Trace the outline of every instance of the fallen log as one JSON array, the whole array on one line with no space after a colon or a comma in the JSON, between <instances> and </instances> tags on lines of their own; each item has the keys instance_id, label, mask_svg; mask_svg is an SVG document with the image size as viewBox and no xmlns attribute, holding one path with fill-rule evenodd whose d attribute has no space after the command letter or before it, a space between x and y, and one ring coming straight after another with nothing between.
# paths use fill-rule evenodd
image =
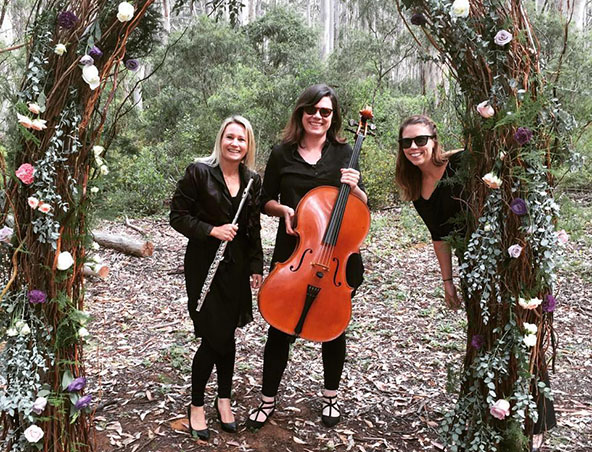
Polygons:
<instances>
[{"instance_id":1,"label":"fallen log","mask_svg":"<svg viewBox=\"0 0 592 452\"><path fill-rule=\"evenodd\" d=\"M151 242L143 240L139 240L128 236L111 234L100 231L92 231L92 235L95 242L104 247L114 249L127 254L139 257L148 257L152 255L154 250L154 246Z\"/></svg>"},{"instance_id":2,"label":"fallen log","mask_svg":"<svg viewBox=\"0 0 592 452\"><path fill-rule=\"evenodd\" d=\"M109 269L108 265L100 264L92 266L85 264L83 268L83 274L85 277L92 276L97 277L102 279L106 279L109 274Z\"/></svg>"}]
</instances>

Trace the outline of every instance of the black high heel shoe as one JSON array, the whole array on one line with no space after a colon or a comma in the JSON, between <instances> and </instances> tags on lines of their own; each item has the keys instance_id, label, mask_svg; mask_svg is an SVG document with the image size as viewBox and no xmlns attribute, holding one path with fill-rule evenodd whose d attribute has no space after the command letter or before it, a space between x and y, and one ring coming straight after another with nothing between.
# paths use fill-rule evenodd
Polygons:
<instances>
[{"instance_id":1,"label":"black high heel shoe","mask_svg":"<svg viewBox=\"0 0 592 452\"><path fill-rule=\"evenodd\" d=\"M206 429L198 430L193 429L191 422L191 405L187 406L188 421L189 433L193 438L197 438L204 441L208 441L210 436L210 432L208 428L206 426Z\"/></svg>"},{"instance_id":2,"label":"black high heel shoe","mask_svg":"<svg viewBox=\"0 0 592 452\"><path fill-rule=\"evenodd\" d=\"M259 429L267 422L269 418L274 412L276 407L276 403L275 398L272 402L267 402L262 400L257 408L250 412L249 416L247 419L246 425L250 430L255 431ZM265 416L263 421L259 421L251 419L251 416L254 415L254 418L257 419L260 413Z\"/></svg>"},{"instance_id":3,"label":"black high heel shoe","mask_svg":"<svg viewBox=\"0 0 592 452\"><path fill-rule=\"evenodd\" d=\"M236 433L238 429L237 424L237 422L235 421L228 423L224 423L222 420L221 414L218 405L218 397L216 397L214 402L214 406L215 406L220 424L223 431L230 433Z\"/></svg>"},{"instance_id":4,"label":"black high heel shoe","mask_svg":"<svg viewBox=\"0 0 592 452\"><path fill-rule=\"evenodd\" d=\"M331 427L335 426L339 422L341 418L341 414L336 400L338 396L327 397L329 396L323 396L323 400L321 414L321 419L323 424L327 427ZM330 408L329 409L328 415L323 414L326 408ZM334 417L333 412L337 413Z\"/></svg>"}]
</instances>

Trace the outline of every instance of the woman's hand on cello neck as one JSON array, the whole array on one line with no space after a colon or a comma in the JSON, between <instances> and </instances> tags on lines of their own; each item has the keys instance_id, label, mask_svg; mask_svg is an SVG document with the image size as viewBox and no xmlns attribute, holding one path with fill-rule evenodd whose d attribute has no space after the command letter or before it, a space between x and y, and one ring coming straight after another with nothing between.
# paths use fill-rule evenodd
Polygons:
<instances>
[{"instance_id":1,"label":"woman's hand on cello neck","mask_svg":"<svg viewBox=\"0 0 592 452\"><path fill-rule=\"evenodd\" d=\"M358 185L360 178L360 172L353 168L341 168L341 177L340 182L349 185L351 188L351 193L354 194L360 198L367 204L367 195L360 189Z\"/></svg>"}]
</instances>

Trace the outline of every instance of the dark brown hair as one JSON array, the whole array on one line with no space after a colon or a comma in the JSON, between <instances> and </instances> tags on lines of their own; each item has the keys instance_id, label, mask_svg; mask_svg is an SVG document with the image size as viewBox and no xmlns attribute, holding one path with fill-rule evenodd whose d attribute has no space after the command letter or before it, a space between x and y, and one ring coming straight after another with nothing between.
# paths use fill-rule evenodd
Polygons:
<instances>
[{"instance_id":1,"label":"dark brown hair","mask_svg":"<svg viewBox=\"0 0 592 452\"><path fill-rule=\"evenodd\" d=\"M325 84L315 84L305 89L297 100L296 105L288 122L282 132L282 142L290 144L299 144L303 138L305 133L302 123L303 109L304 107L316 105L322 98L327 96L331 99L333 112L331 121L331 125L327 132L327 141L342 143L346 140L340 136L342 123L342 118L338 100L335 92L332 88Z\"/></svg>"},{"instance_id":2,"label":"dark brown hair","mask_svg":"<svg viewBox=\"0 0 592 452\"><path fill-rule=\"evenodd\" d=\"M401 193L401 199L405 201L411 201L416 200L421 196L422 175L421 170L410 162L407 158L404 152L400 141L404 130L407 126L418 124L424 125L430 130L430 134L433 136L434 146L432 154L432 162L437 166L443 165L447 160L443 155L441 146L438 141L437 128L433 120L427 116L423 115L414 115L404 120L399 129L399 146L396 164L395 175L395 183L399 186Z\"/></svg>"}]
</instances>

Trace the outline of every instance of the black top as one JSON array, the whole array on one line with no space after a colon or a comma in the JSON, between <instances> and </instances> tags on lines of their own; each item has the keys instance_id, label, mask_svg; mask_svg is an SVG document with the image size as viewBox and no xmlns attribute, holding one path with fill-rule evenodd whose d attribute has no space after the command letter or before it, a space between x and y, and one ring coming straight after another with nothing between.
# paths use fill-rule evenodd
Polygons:
<instances>
[{"instance_id":1,"label":"black top","mask_svg":"<svg viewBox=\"0 0 592 452\"><path fill-rule=\"evenodd\" d=\"M455 229L455 225L450 221L461 211L461 204L460 197L463 186L457 182L452 183L447 180L455 175L459 167L462 152L454 154L450 157L445 171L442 177L431 196L428 200L421 197L413 202L415 208L428 228L433 241L441 241Z\"/></svg>"},{"instance_id":2,"label":"black top","mask_svg":"<svg viewBox=\"0 0 592 452\"><path fill-rule=\"evenodd\" d=\"M266 166L263 183L261 199L262 210L268 201L275 200L296 210L299 201L312 189L323 185L341 187L341 174L340 169L349 167L351 157L353 150L349 144L331 143L327 141L323 147L321 157L314 165L305 161L298 152L297 145L279 144L273 147ZM272 267L277 262L286 261L291 255L297 244L298 238L287 234L283 217L281 216L277 232L274 251L272 259ZM363 268L359 254L355 254L350 257L348 264L348 281L352 287L357 287L361 283ZM360 178L359 187L364 190L363 182ZM354 168L359 170L359 165L355 164Z\"/></svg>"},{"instance_id":3,"label":"black top","mask_svg":"<svg viewBox=\"0 0 592 452\"><path fill-rule=\"evenodd\" d=\"M219 166L213 167L201 162L189 165L183 178L179 181L171 202L170 223L174 229L189 238L184 262L184 266L189 312L194 324L196 336L206 337L213 347L221 352L230 350L233 346L234 330L252 320L251 291L249 278L251 274L263 274L263 256L260 237L260 198L261 176L240 165L241 188L235 198L230 195ZM195 309L209 268L221 242L210 235L211 228L232 222L241 199L243 191L250 177L255 178L238 220L239 229L237 235L227 246L203 306L199 314Z\"/></svg>"}]
</instances>

